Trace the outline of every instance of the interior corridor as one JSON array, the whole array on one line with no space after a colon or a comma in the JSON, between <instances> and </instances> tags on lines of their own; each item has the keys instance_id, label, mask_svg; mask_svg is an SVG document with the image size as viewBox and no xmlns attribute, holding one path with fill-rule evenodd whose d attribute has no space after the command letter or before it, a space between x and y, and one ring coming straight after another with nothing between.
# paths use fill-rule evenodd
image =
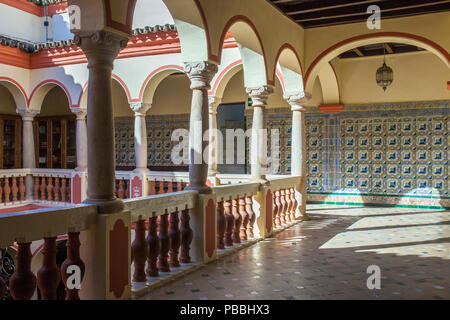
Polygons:
<instances>
[{"instance_id":1,"label":"interior corridor","mask_svg":"<svg viewBox=\"0 0 450 320\"><path fill-rule=\"evenodd\" d=\"M171 284L156 290L141 299L163 300L172 299L193 300L292 299L450 299L450 211L427 209L358 207L331 205L308 205L308 212L311 220L296 225L274 236L216 261ZM381 290L371 290L367 289L367 267L375 264L381 268Z\"/></svg>"}]
</instances>

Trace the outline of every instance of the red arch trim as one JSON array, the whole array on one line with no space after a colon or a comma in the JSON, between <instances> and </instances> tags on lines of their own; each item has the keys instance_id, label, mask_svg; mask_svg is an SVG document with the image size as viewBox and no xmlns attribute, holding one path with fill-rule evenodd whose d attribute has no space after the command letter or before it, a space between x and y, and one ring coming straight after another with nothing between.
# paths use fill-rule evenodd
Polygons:
<instances>
[{"instance_id":1,"label":"red arch trim","mask_svg":"<svg viewBox=\"0 0 450 320\"><path fill-rule=\"evenodd\" d=\"M14 85L20 90L24 97L25 101L27 105L26 107L28 107L29 100L25 91L23 87L15 80L11 78L7 77L0 77L0 81L5 81L10 83Z\"/></svg>"},{"instance_id":2,"label":"red arch trim","mask_svg":"<svg viewBox=\"0 0 450 320\"><path fill-rule=\"evenodd\" d=\"M325 56L332 51L346 44L360 40L372 38L383 37L397 37L411 39L419 41L431 46L443 54L450 63L450 54L442 47L438 44L424 37L412 34L399 32L379 32L381 33L359 35L339 42L330 47L321 53L312 63L308 69L305 76L305 81L308 81L309 76L312 70L323 58Z\"/></svg>"},{"instance_id":3,"label":"red arch trim","mask_svg":"<svg viewBox=\"0 0 450 320\"><path fill-rule=\"evenodd\" d=\"M67 97L69 103L69 107L71 108L75 108L79 106L77 105L73 105L71 97L69 92L66 86L61 82L57 80L53 79L50 79L43 81L36 86L33 90L27 102L28 108L30 105L30 103L36 91L43 86L47 84L54 84L60 87L65 93Z\"/></svg>"},{"instance_id":4,"label":"red arch trim","mask_svg":"<svg viewBox=\"0 0 450 320\"><path fill-rule=\"evenodd\" d=\"M156 69L152 72L150 74L144 81L142 86L141 87L138 99L133 99L133 102L141 102L143 97L144 92L150 80L157 74L163 71L168 70L173 70L184 71L184 68L178 65L165 65L167 66L163 66Z\"/></svg>"},{"instance_id":5,"label":"red arch trim","mask_svg":"<svg viewBox=\"0 0 450 320\"><path fill-rule=\"evenodd\" d=\"M294 47L290 44L288 43L284 43L280 48L276 56L274 68L274 78L277 71L278 72L280 71L278 70L277 69L277 63L279 60L281 53L285 50L291 50L294 54L295 55L299 65L301 73L302 79L303 91L304 89L304 84L303 79L304 81L303 74L303 67L299 56L297 52ZM283 89L284 87L284 81L283 83Z\"/></svg>"},{"instance_id":6,"label":"red arch trim","mask_svg":"<svg viewBox=\"0 0 450 320\"><path fill-rule=\"evenodd\" d=\"M285 87L284 78L280 70L278 69L276 69L276 75L278 78L281 84L283 91L285 91Z\"/></svg>"},{"instance_id":7,"label":"red arch trim","mask_svg":"<svg viewBox=\"0 0 450 320\"><path fill-rule=\"evenodd\" d=\"M227 66L219 75L216 80L213 86L212 90L209 91L209 95L210 95L214 96L216 93L218 87L224 76L232 69L237 66L242 64L242 60L240 59L236 61Z\"/></svg>"},{"instance_id":8,"label":"red arch trim","mask_svg":"<svg viewBox=\"0 0 450 320\"><path fill-rule=\"evenodd\" d=\"M248 17L241 15L236 15L229 19L224 28L222 32L220 40L220 44L218 56L211 55L217 63L220 63L222 55L224 41L225 37L232 25L238 22L242 22L247 24L251 28L255 34L257 38L261 48L264 60L267 84L274 86L274 80L269 80L267 65L267 60L263 43L255 25L253 23Z\"/></svg>"}]
</instances>

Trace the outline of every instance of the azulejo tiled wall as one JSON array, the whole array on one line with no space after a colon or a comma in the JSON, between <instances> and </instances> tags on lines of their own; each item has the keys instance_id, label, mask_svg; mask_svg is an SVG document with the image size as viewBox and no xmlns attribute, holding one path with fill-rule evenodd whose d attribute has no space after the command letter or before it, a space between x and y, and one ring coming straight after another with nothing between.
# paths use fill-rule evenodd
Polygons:
<instances>
[{"instance_id":1,"label":"azulejo tiled wall","mask_svg":"<svg viewBox=\"0 0 450 320\"><path fill-rule=\"evenodd\" d=\"M344 111L338 114L325 114L312 107L306 114L307 136L307 149L308 191L310 200L322 202L369 203L439 206L450 207L449 175L450 159L450 101L427 102L345 106ZM169 157L174 144L171 140L172 131L179 128L189 129L189 115L184 115L152 117L147 118L149 166L174 166ZM286 108L281 109L268 109L264 124L269 128L268 145L268 155L276 157L280 163L273 169L280 174L291 174L291 112ZM130 118L116 119L116 132L117 164L124 166L134 166L134 120ZM276 150L271 149L271 133L277 133L280 139ZM247 110L247 129L252 127L252 110ZM249 151L247 146L247 160Z\"/></svg>"}]
</instances>

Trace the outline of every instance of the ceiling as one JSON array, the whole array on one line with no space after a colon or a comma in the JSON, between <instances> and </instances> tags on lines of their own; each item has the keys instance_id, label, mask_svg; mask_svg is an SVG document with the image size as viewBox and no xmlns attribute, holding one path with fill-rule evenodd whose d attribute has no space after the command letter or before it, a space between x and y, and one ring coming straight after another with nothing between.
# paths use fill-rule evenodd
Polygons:
<instances>
[{"instance_id":1,"label":"ceiling","mask_svg":"<svg viewBox=\"0 0 450 320\"><path fill-rule=\"evenodd\" d=\"M367 10L370 5L376 5L380 7L382 19L401 17L446 11L450 11L450 0L268 0L285 14L304 28L309 28L366 21L371 14L367 14Z\"/></svg>"},{"instance_id":2,"label":"ceiling","mask_svg":"<svg viewBox=\"0 0 450 320\"><path fill-rule=\"evenodd\" d=\"M338 56L342 59L351 58L368 57L375 56L380 56L386 53L386 55L393 54L412 52L425 51L425 49L418 47L406 44L398 43L376 43L378 44L373 44L354 48L354 49L345 52Z\"/></svg>"}]
</instances>

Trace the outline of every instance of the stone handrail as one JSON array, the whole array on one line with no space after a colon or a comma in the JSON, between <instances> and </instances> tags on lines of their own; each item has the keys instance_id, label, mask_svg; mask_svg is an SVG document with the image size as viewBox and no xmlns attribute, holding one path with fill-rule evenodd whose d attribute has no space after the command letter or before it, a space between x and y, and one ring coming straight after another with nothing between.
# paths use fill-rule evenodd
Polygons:
<instances>
[{"instance_id":1,"label":"stone handrail","mask_svg":"<svg viewBox=\"0 0 450 320\"><path fill-rule=\"evenodd\" d=\"M303 178L299 176L288 176L290 177L278 178L270 179L270 186L272 190L273 191L277 191L281 189L291 188L300 184Z\"/></svg>"},{"instance_id":2,"label":"stone handrail","mask_svg":"<svg viewBox=\"0 0 450 320\"><path fill-rule=\"evenodd\" d=\"M28 169L33 176L42 177L52 177L67 178L71 178L75 170L67 169L56 169L38 168L34 168L32 169Z\"/></svg>"},{"instance_id":3,"label":"stone handrail","mask_svg":"<svg viewBox=\"0 0 450 320\"><path fill-rule=\"evenodd\" d=\"M234 185L229 185L219 186L213 187L213 193L215 194L217 201L221 201L239 198L248 196L252 196L258 192L260 187L260 183L244 182L246 183L242 183Z\"/></svg>"},{"instance_id":4,"label":"stone handrail","mask_svg":"<svg viewBox=\"0 0 450 320\"><path fill-rule=\"evenodd\" d=\"M184 191L182 192L176 192L168 194L164 194L156 195L129 200L124 200L125 209L131 212L132 223L141 219L145 219L155 217L174 212L195 208L198 194L196 191Z\"/></svg>"},{"instance_id":5,"label":"stone handrail","mask_svg":"<svg viewBox=\"0 0 450 320\"><path fill-rule=\"evenodd\" d=\"M30 169L3 169L1 170L0 171L0 178L9 177L24 177L29 174L31 174L31 173Z\"/></svg>"}]
</instances>

